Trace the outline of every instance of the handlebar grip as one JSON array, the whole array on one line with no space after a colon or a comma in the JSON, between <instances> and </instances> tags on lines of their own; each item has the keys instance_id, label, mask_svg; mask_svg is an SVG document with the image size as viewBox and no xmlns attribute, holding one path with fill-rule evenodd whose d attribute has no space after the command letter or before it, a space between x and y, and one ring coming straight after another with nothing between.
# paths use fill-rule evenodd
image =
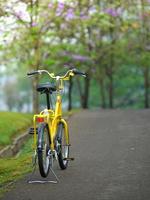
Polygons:
<instances>
[{"instance_id":1,"label":"handlebar grip","mask_svg":"<svg viewBox=\"0 0 150 200\"><path fill-rule=\"evenodd\" d=\"M28 72L27 75L29 76L34 75L39 73L39 71L31 71L33 72Z\"/></svg>"},{"instance_id":2,"label":"handlebar grip","mask_svg":"<svg viewBox=\"0 0 150 200\"><path fill-rule=\"evenodd\" d=\"M80 75L86 77L86 73L80 71L76 69L73 69L73 73L76 75Z\"/></svg>"}]
</instances>

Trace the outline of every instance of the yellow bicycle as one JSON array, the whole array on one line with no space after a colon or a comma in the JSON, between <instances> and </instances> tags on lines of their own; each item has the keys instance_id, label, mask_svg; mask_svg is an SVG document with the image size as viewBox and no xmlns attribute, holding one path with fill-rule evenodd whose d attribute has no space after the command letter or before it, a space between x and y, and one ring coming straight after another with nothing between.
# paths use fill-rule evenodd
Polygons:
<instances>
[{"instance_id":1,"label":"yellow bicycle","mask_svg":"<svg viewBox=\"0 0 150 200\"><path fill-rule=\"evenodd\" d=\"M33 118L33 128L30 128L29 134L33 134L34 142L33 147L35 155L38 159L39 170L42 177L47 177L50 169L52 168L54 159L58 160L59 165L62 170L67 168L68 164L68 161L73 158L69 158L69 145L70 147L69 136L68 125L66 121L62 116L62 91L64 87L63 82L70 79L73 75L79 75L86 76L85 73L81 72L76 69L71 69L66 72L66 74L62 76L56 76L52 73L50 73L46 70L40 70L27 73L28 76L45 73L49 75L50 78L55 80L56 85L52 85L51 82L38 85L37 90L38 92L46 94L47 108L40 112L40 114L35 114ZM51 94L55 92L56 94L56 99L55 108L53 109L51 101Z\"/></svg>"}]
</instances>

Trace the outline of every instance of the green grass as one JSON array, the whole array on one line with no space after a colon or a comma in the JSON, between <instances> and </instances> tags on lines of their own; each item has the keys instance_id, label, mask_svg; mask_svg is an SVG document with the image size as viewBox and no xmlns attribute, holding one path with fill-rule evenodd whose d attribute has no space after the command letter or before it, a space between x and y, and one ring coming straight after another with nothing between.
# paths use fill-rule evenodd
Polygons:
<instances>
[{"instance_id":1,"label":"green grass","mask_svg":"<svg viewBox=\"0 0 150 200\"><path fill-rule=\"evenodd\" d=\"M12 158L8 158L0 159L0 195L1 197L3 193L10 189L10 184L21 178L26 174L30 172L32 169L31 165L32 163L32 157L31 138L22 149L20 153L17 157Z\"/></svg>"},{"instance_id":2,"label":"green grass","mask_svg":"<svg viewBox=\"0 0 150 200\"><path fill-rule=\"evenodd\" d=\"M11 144L13 138L17 135L21 133L21 131L25 130L31 123L32 115L30 114L19 113L11 112L0 112L0 148L1 148L7 145Z\"/></svg>"},{"instance_id":3,"label":"green grass","mask_svg":"<svg viewBox=\"0 0 150 200\"><path fill-rule=\"evenodd\" d=\"M1 197L4 193L5 192L11 189L10 184L23 177L28 173L32 171L32 156L33 152L32 147L32 142L33 142L32 138L28 140L24 146L20 151L19 155L16 157L8 158L4 158L0 159L0 195ZM19 113L15 113L15 119L19 116L21 121L20 122L21 127L20 128L19 123L16 123L14 120L14 118L11 118L14 122L16 124L18 124L19 129L18 129L13 126L14 128L8 126L9 132L11 132L10 130L15 130L15 132L19 132L16 130L20 130L24 127L27 126L28 123L31 124L31 116L29 115L20 115ZM63 115L68 116L73 114L79 111L80 110L74 110L72 111L63 113L65 114ZM14 115L10 113L5 113L5 117L9 115L10 116L12 117ZM14 134L10 134L11 138ZM5 132L8 133L8 130ZM3 130L4 131L5 131L4 127ZM1 112L0 114L1 116Z\"/></svg>"}]
</instances>

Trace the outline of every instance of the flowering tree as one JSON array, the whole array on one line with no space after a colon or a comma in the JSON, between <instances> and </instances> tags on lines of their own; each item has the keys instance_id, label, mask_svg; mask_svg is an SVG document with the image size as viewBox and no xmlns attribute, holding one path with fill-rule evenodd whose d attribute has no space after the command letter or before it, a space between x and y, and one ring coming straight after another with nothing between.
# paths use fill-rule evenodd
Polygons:
<instances>
[{"instance_id":1,"label":"flowering tree","mask_svg":"<svg viewBox=\"0 0 150 200\"><path fill-rule=\"evenodd\" d=\"M133 64L133 61L136 66L137 64L138 69L142 71L144 83L143 84L145 92L144 93L144 102L145 108L149 108L149 94L150 86L149 79L150 81L149 73L150 75L149 54L149 42L150 44L149 37L149 20L150 4L149 0L141 0L139 1L135 1L133 6L133 3L129 1L126 10L129 14L128 18L126 20L127 23L128 21L128 27L126 22L126 24L125 30L126 34L125 35L128 39L128 44L129 42L128 48L128 52L127 54ZM130 51L130 55L128 54Z\"/></svg>"},{"instance_id":2,"label":"flowering tree","mask_svg":"<svg viewBox=\"0 0 150 200\"><path fill-rule=\"evenodd\" d=\"M117 71L121 68L122 64L131 63L139 66L143 73L145 89L145 107L149 107L149 19L148 21L150 5L149 0L135 0L129 1L118 0L114 1L98 0L75 0L65 1L51 0L6 0L0 6L0 20L10 21L9 29L5 28L5 38L9 34L8 40L3 47L5 50L5 56L13 61L17 62L19 66L23 67L27 70L37 70L43 66L50 70L61 71L64 64L68 63L76 66L82 70L86 71L88 75L83 84L77 79L81 100L82 107L87 108L88 104L89 91L91 79L96 79L100 90L100 97L101 106L113 108L114 104L116 77ZM38 95L34 92L33 101L34 112L38 110ZM32 79L33 90L39 82L38 76ZM70 109L71 107L71 94L73 82L71 80L70 85L69 95Z\"/></svg>"}]
</instances>

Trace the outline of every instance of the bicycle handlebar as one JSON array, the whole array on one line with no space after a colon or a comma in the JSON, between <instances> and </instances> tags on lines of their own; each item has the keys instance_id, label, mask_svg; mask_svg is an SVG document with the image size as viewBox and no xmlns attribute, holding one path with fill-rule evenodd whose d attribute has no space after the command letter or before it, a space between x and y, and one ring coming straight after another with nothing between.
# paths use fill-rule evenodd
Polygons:
<instances>
[{"instance_id":1,"label":"bicycle handlebar","mask_svg":"<svg viewBox=\"0 0 150 200\"><path fill-rule=\"evenodd\" d=\"M37 71L31 71L33 72L28 72L27 75L29 76L34 75L40 73Z\"/></svg>"},{"instance_id":2,"label":"bicycle handlebar","mask_svg":"<svg viewBox=\"0 0 150 200\"><path fill-rule=\"evenodd\" d=\"M64 79L70 76L79 75L86 77L86 74L85 73L80 71L75 68L72 69L67 71L65 75L63 76L55 76L54 74L50 73L46 70L41 70L33 71L26 74L29 76L30 76L38 74L47 73L51 78L56 79Z\"/></svg>"},{"instance_id":3,"label":"bicycle handlebar","mask_svg":"<svg viewBox=\"0 0 150 200\"><path fill-rule=\"evenodd\" d=\"M71 71L75 74L73 75L80 75L86 77L86 74L85 73L80 71L75 68Z\"/></svg>"}]
</instances>

